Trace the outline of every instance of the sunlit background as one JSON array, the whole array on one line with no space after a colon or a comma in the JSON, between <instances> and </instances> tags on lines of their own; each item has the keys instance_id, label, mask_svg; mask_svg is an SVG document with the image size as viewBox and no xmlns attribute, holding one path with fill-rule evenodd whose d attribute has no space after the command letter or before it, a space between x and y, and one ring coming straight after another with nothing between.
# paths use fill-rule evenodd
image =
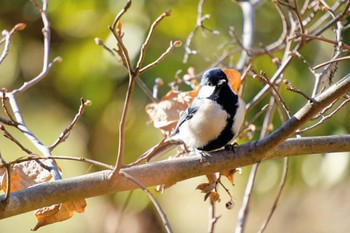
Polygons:
<instances>
[{"instance_id":1,"label":"sunlit background","mask_svg":"<svg viewBox=\"0 0 350 233\"><path fill-rule=\"evenodd\" d=\"M88 108L67 141L54 149L54 154L90 158L114 165L118 146L118 125L128 80L126 70L103 48L95 44L95 37L99 38L112 48L116 43L108 28L126 1L72 0L49 0L49 13L52 32L51 59L59 55L64 61L55 65L45 79L18 97L19 104L28 126L45 144L50 145L72 120L79 107L81 97L91 100L93 104ZM275 214L266 232L347 232L349 224L350 204L349 153L291 157L287 184ZM204 22L205 26L220 31L219 35L198 31L192 42L191 48L198 50L198 54L190 57L187 63L183 64L184 48L178 48L160 64L140 77L152 89L155 78L160 77L166 84L174 80L177 73L182 76L191 65L199 72L206 68L225 53L239 50L239 46L227 32L231 26L237 35L241 35L242 14L239 6L233 1L220 1L206 1L203 14L210 14L210 18ZM76 215L67 221L44 227L40 232L165 232L154 208L142 191L136 190L132 195L124 212L120 214L130 192L125 192L87 199L86 213ZM167 49L171 40L185 40L196 24L198 1L155 0L147 1L134 1L131 8L121 20L125 34L124 41L133 59L137 58L139 49L153 20L166 10L171 8L171 16L163 20L156 30L145 59L145 64L152 62ZM42 69L43 50L42 23L39 13L30 1L19 0L15 1L3 0L0 4L0 28L9 30L18 23L26 23L26 29L15 34L12 38L9 55L0 66L0 87L5 87L10 91L36 76ZM194 188L205 180L204 176L179 183L168 189L162 194L156 194L175 232L207 232L209 203L203 201L204 195ZM135 91L127 123L126 140L126 162L130 162L161 139L162 135L151 125L143 107L151 100L137 87ZM282 170L282 160L262 162L254 191L246 232L256 232L269 212L277 191ZM216 225L216 232L233 232L250 168L245 166L242 175L236 175L235 186L225 182L234 198L235 206L232 210L226 210L225 203L230 198L224 191L220 192L222 201L218 204L217 214L221 216ZM270 1L265 1L256 10L256 46L260 43L269 44L278 38L282 30L279 16ZM334 135L350 133L349 119L350 107L345 107L332 119L306 135ZM311 92L314 81L306 66L299 59L294 59L285 74L285 78L307 93ZM29 232L36 222L33 212L0 221L0 232ZM318 42L312 42L301 51L312 65L328 60L334 47ZM72 161L59 161L65 178L88 173L99 168ZM0 137L0 150L3 157L9 161L26 154L5 137ZM253 68L257 71L264 70L269 77L276 69L268 56L261 56L253 59ZM306 102L302 97L283 90L282 95L293 113ZM243 97L248 103L263 85L260 81L248 78ZM23 135L10 127L5 127L19 140L32 151L36 151ZM343 62L339 66L336 79L349 72L349 62ZM269 99L268 98L247 115L247 120L251 119ZM239 52L225 60L225 64L233 66L238 59ZM160 97L170 89L165 84L160 90ZM277 128L281 121L276 117L273 127ZM345 32L345 42L349 40L349 33ZM261 132L257 131L253 138L257 139ZM329 31L324 34L332 37L333 33ZM188 90L187 86L182 86L182 90ZM255 124L260 126L261 118ZM275 56L282 57L278 51Z\"/></svg>"}]
</instances>

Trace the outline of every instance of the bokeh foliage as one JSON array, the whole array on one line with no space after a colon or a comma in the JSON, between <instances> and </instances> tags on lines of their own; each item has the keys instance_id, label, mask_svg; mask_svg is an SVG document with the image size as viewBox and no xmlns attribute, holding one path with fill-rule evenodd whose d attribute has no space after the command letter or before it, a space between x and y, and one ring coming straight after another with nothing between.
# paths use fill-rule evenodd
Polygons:
<instances>
[{"instance_id":1,"label":"bokeh foliage","mask_svg":"<svg viewBox=\"0 0 350 233\"><path fill-rule=\"evenodd\" d=\"M117 153L118 124L127 85L127 75L125 69L117 62L101 47L95 44L94 38L98 37L111 47L116 46L108 28L117 13L124 5L126 1L73 0L59 1L49 1L49 16L52 32L51 57L60 56L64 61L55 66L44 80L19 97L19 101L29 127L47 143L53 142L77 111L80 97L92 100L93 104L87 111L67 142L62 145L54 152L58 154L85 156L104 162L113 164ZM187 68L192 66L199 72L206 68L224 54L230 51L239 51L239 46L228 34L229 27L234 27L236 35L241 35L242 14L239 7L234 1L207 1L204 6L204 13L210 14L210 18L204 22L205 26L220 31L219 35L198 31L190 47L199 51L198 55L191 56L187 64L182 63L184 48L178 48L164 61L155 68L144 74L141 78L151 89L156 77L161 77L166 84L174 80L177 72L181 70L180 76L186 73ZM179 39L185 42L188 35L195 27L198 1L162 1L158 0L146 1L136 1L122 20L126 44L132 57L135 58L152 21L167 9L171 9L172 16L164 20L157 28L145 60L145 64L152 62L167 48L171 40ZM11 90L37 75L41 71L43 54L41 29L42 25L40 16L29 0L5 1L0 2L0 29L9 29L19 22L27 23L26 29L15 34L11 41L10 53L0 68L0 86ZM295 197L295 192L309 192L306 188L330 187L343 186L344 179L348 174L348 156L338 156L336 161L330 156L315 155L309 157L292 159L287 197ZM131 161L160 139L162 135L149 124L143 107L150 101L140 89L136 88L127 124L126 159ZM271 43L279 37L282 29L280 19L271 2L265 1L257 8L255 45ZM281 161L270 161L262 166L256 187L258 208L264 209L264 198L272 199L272 190L276 189L281 169ZM161 197L172 221L176 221L176 206L168 204L166 198L179 201L181 196L190 200L196 199L195 204L203 213L203 203L200 195L193 194L195 185L189 182L189 186L173 187ZM306 66L299 59L294 59L285 74L285 78L308 94L312 91L313 80ZM324 125L306 134L309 135L325 135L344 134L350 131L348 120L350 109L346 107ZM332 46L319 42L313 42L303 48L302 53L312 65L328 59L332 50ZM269 77L277 69L268 56L262 55L253 59L253 69L257 71L264 70ZM294 113L306 102L302 97L284 90L281 95ZM24 153L4 138L0 138L1 153L10 160ZM63 162L65 177L87 172L87 166L70 162ZM248 77L247 84L243 98L248 102L262 86L261 82ZM132 199L131 209L141 213L147 205L147 198L140 193ZM234 188L235 196L239 204L246 177L242 176ZM125 194L119 194L102 201L111 204L122 205ZM342 62L339 66L340 71L335 78L349 72L349 62ZM239 56L238 52L226 59L224 65L233 67ZM246 116L249 120L269 100L267 99ZM86 221L92 215L88 213L83 217L78 217L79 221ZM165 84L160 91L160 96L165 94L169 89ZM30 147L25 138L13 131L15 135ZM274 122L276 127L282 123L277 116ZM265 214L263 210L254 217L258 219ZM206 219L201 218L201 226L205 229ZM117 207L105 204L110 211ZM187 229L195 230L198 228L186 225ZM275 56L281 58L282 54L276 51ZM248 174L249 168L244 168L244 174ZM235 212L223 214L231 217ZM180 223L175 229L183 229ZM91 208L97 205L94 200ZM332 36L329 31L324 34ZM188 86L180 86L185 90ZM257 128L261 122L257 120ZM332 178L332 173L338 176ZM344 192L349 193L347 188Z\"/></svg>"}]
</instances>

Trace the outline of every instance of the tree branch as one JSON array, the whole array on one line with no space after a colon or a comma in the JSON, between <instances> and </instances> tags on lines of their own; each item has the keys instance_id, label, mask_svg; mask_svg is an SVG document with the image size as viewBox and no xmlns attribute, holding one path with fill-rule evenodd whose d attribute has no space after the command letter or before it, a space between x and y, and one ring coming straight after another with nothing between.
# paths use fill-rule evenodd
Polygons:
<instances>
[{"instance_id":1,"label":"tree branch","mask_svg":"<svg viewBox=\"0 0 350 233\"><path fill-rule=\"evenodd\" d=\"M250 165L263 160L280 158L288 156L301 155L330 152L339 152L350 151L350 135L342 136L330 136L290 139L265 153L260 153L258 141L253 141L242 145L236 148L235 152L225 150L212 153L213 156L208 157L206 163L201 162L201 156L194 156L162 161L140 165L129 168L121 169L140 181L146 187L162 184L173 184L180 181L194 177L216 172ZM108 178L111 172L110 170L102 171L67 179L54 181L46 183L39 184L24 190L12 193L7 205L0 205L0 219L6 218L33 210L42 207L84 197L90 197L107 194L108 193L124 191L138 188L136 184L124 176L119 174L112 180Z\"/></svg>"}]
</instances>

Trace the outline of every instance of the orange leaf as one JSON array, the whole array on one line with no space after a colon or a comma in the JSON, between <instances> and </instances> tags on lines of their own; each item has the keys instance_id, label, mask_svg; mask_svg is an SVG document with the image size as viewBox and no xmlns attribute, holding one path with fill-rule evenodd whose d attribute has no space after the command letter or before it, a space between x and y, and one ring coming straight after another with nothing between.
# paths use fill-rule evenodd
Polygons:
<instances>
[{"instance_id":1,"label":"orange leaf","mask_svg":"<svg viewBox=\"0 0 350 233\"><path fill-rule=\"evenodd\" d=\"M223 71L226 75L230 83L232 88L235 92L237 94L239 90L239 88L241 84L241 76L239 72L233 69L222 69Z\"/></svg>"},{"instance_id":2,"label":"orange leaf","mask_svg":"<svg viewBox=\"0 0 350 233\"><path fill-rule=\"evenodd\" d=\"M6 191L7 182L6 173L7 171L5 167L0 167L0 189L4 191L5 193Z\"/></svg>"},{"instance_id":3,"label":"orange leaf","mask_svg":"<svg viewBox=\"0 0 350 233\"><path fill-rule=\"evenodd\" d=\"M232 184L234 184L234 175L237 171L240 175L242 173L242 169L240 168L235 168L237 169L228 170L220 172L220 174L226 176L231 183Z\"/></svg>"},{"instance_id":4,"label":"orange leaf","mask_svg":"<svg viewBox=\"0 0 350 233\"><path fill-rule=\"evenodd\" d=\"M31 230L36 230L43 226L54 223L66 220L72 217L74 213L75 212L82 213L87 205L85 199L78 199L78 200L66 202L62 204L58 204L47 207L42 208L35 211L35 215L38 221L37 225Z\"/></svg>"}]
</instances>

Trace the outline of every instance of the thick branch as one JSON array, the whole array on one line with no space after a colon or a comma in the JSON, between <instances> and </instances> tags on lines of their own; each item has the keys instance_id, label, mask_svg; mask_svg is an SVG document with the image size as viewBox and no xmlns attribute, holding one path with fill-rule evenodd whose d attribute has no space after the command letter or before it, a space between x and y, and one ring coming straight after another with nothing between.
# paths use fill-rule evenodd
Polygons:
<instances>
[{"instance_id":1,"label":"thick branch","mask_svg":"<svg viewBox=\"0 0 350 233\"><path fill-rule=\"evenodd\" d=\"M330 136L306 138L290 139L276 147L267 153L261 153L257 147L260 144L255 141L244 144L236 148L235 152L229 151L220 151L213 153L213 156L207 157L207 162L201 162L201 156L193 156L185 158L180 158L141 165L124 169L122 169L146 186L153 186L159 184L172 184L186 179L219 171L250 165L262 160L279 158L287 156L312 154L317 153L350 151L350 135L343 136ZM40 184L19 192L12 193L7 205L0 206L0 219L6 218L33 210L42 207L54 204L85 197L90 197L107 194L107 193L116 192L139 188L134 183L122 175L118 175L112 180L108 179L111 170L106 170L77 177Z\"/></svg>"}]
</instances>

